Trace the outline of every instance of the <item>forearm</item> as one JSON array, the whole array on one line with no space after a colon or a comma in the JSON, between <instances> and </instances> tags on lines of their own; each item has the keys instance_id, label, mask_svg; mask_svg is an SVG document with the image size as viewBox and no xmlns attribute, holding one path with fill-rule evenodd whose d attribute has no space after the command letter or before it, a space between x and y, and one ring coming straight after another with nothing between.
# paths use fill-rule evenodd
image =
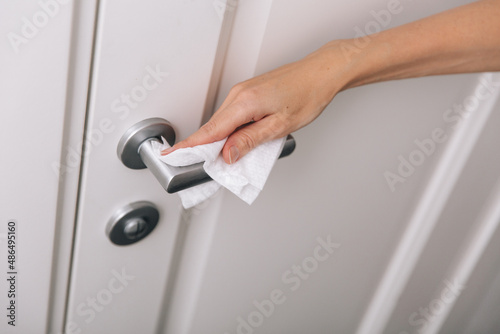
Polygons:
<instances>
[{"instance_id":1,"label":"forearm","mask_svg":"<svg viewBox=\"0 0 500 334\"><path fill-rule=\"evenodd\" d=\"M341 52L347 65L344 73L342 90L349 88L371 83L390 80L432 75L473 72L500 71L500 0L483 0L453 9L442 13L370 36L362 40L351 40L337 41L327 44L324 48L337 53L336 60Z\"/></svg>"}]
</instances>

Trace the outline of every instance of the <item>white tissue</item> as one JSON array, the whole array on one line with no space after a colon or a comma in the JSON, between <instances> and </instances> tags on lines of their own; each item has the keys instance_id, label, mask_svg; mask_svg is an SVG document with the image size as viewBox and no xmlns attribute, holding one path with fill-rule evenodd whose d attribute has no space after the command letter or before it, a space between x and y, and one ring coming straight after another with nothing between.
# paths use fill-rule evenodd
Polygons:
<instances>
[{"instance_id":1,"label":"white tissue","mask_svg":"<svg viewBox=\"0 0 500 334\"><path fill-rule=\"evenodd\" d=\"M260 145L233 164L228 164L223 160L221 152L227 138L220 141L190 148L178 149L165 156L161 156L161 151L171 146L163 139L163 144L156 142L152 142L152 147L161 161L172 166L185 166L197 163L204 162L203 167L208 175L214 180L179 192L183 206L187 209L202 202L217 192L222 185L250 205L262 190L272 168L282 150L286 138L284 137Z\"/></svg>"}]
</instances>

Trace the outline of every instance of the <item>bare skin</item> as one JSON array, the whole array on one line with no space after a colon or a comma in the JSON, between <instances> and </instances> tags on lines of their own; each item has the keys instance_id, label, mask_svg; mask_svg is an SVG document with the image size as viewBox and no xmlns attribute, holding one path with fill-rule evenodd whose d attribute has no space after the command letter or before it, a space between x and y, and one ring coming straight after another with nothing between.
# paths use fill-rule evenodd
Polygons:
<instances>
[{"instance_id":1,"label":"bare skin","mask_svg":"<svg viewBox=\"0 0 500 334\"><path fill-rule=\"evenodd\" d=\"M255 147L265 142L282 137L311 123L326 107L338 93L346 89L376 82L433 75L476 72L500 71L500 0L482 0L376 34L362 40L337 40L330 42L304 58L238 84L233 87L221 106L207 123L191 136L162 152L164 156L174 150L214 142L229 136L222 152L224 160L228 163L234 163Z\"/></svg>"}]
</instances>

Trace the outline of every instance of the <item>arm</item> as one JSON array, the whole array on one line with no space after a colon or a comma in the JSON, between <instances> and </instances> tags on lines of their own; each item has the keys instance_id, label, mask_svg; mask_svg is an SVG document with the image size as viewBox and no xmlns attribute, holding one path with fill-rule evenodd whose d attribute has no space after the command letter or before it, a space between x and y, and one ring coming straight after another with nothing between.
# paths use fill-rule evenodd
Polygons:
<instances>
[{"instance_id":1,"label":"arm","mask_svg":"<svg viewBox=\"0 0 500 334\"><path fill-rule=\"evenodd\" d=\"M176 149L213 142L229 136L223 150L223 157L227 163L233 163L259 144L284 136L312 122L340 91L365 84L397 79L444 74L491 71L500 71L500 0L482 0L370 36L363 41L354 39L333 41L302 59L236 85L231 90L223 104L206 124L188 138L162 153L167 154Z\"/></svg>"}]
</instances>

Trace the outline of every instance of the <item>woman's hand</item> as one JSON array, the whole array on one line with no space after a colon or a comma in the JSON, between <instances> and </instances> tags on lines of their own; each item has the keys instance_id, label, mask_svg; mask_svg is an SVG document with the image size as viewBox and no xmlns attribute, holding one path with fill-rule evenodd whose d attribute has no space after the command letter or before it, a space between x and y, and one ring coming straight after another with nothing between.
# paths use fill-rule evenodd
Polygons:
<instances>
[{"instance_id":1,"label":"woman's hand","mask_svg":"<svg viewBox=\"0 0 500 334\"><path fill-rule=\"evenodd\" d=\"M209 143L229 137L222 151L224 160L228 163L233 163L237 161L255 147L265 142L282 137L305 126L314 120L326 107L341 88L339 77L345 57L339 57L335 58L336 52L331 52L336 48L329 44L299 61L284 66L236 85L231 90L223 104L215 113L210 120L191 136L162 152L163 156L177 149Z\"/></svg>"}]
</instances>

